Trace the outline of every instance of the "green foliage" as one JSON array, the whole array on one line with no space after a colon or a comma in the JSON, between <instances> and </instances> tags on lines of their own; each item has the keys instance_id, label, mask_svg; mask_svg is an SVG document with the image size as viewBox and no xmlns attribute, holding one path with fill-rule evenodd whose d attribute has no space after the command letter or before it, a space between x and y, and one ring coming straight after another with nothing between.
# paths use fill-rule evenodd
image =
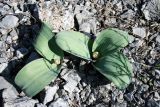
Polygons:
<instances>
[{"instance_id":1,"label":"green foliage","mask_svg":"<svg viewBox=\"0 0 160 107\"><path fill-rule=\"evenodd\" d=\"M92 39L82 33L73 31L65 31L59 32L56 36L47 25L43 23L40 31L38 35L33 44L36 50L43 58L41 58L31 62L22 68L15 78L15 82L26 94L27 95L31 97L35 95L39 92L48 84L54 79L56 78L60 70L61 62L63 58L63 51L65 51L69 53L79 57L90 61L95 68L107 78L115 84L119 89L123 89L127 87L131 80L132 74L132 69L131 65L126 57L121 53L120 54L120 49L128 45L130 37L127 32L114 28L110 28L105 30L101 32L100 33L95 40Z\"/></svg>"},{"instance_id":2,"label":"green foliage","mask_svg":"<svg viewBox=\"0 0 160 107\"><path fill-rule=\"evenodd\" d=\"M79 32L71 31L61 31L63 32L59 32L56 36L56 41L59 47L65 51L79 57L89 60L91 59L90 56L89 50L88 46L90 38Z\"/></svg>"},{"instance_id":3,"label":"green foliage","mask_svg":"<svg viewBox=\"0 0 160 107\"><path fill-rule=\"evenodd\" d=\"M123 89L127 87L131 80L132 69L131 65L128 60L124 55L120 53L120 49L128 45L130 37L131 37L127 32L114 28L110 28L100 32L100 33L97 37L93 43L93 46L89 46L87 45L89 40L88 41L88 36L83 36L85 35L77 32L69 31L61 32L56 35L56 41L58 45L61 49L74 55L85 59L89 59L89 61L91 56L92 60L92 63L95 68L101 73L115 84L119 89ZM88 47L92 47L92 50L88 49ZM89 55L90 52L90 57Z\"/></svg>"},{"instance_id":4,"label":"green foliage","mask_svg":"<svg viewBox=\"0 0 160 107\"><path fill-rule=\"evenodd\" d=\"M63 51L58 47L55 41L55 34L51 32L53 31L44 23L42 23L42 25L38 35L36 39L35 39L33 44L36 50L41 56L50 61L52 61L54 59L60 59L58 60L62 59L63 55Z\"/></svg>"},{"instance_id":5,"label":"green foliage","mask_svg":"<svg viewBox=\"0 0 160 107\"><path fill-rule=\"evenodd\" d=\"M31 97L35 95L39 92L54 79L56 78L59 72L58 68L56 64L51 64L46 60L42 58L40 59L38 59L31 62L22 68L18 74L17 75L15 79L15 82L26 94L27 95Z\"/></svg>"}]
</instances>

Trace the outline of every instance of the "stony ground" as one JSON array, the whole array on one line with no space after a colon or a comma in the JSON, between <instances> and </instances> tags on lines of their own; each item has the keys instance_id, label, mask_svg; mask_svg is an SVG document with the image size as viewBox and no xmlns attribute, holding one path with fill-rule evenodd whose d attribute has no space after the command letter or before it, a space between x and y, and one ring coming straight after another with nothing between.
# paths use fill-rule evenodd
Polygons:
<instances>
[{"instance_id":1,"label":"stony ground","mask_svg":"<svg viewBox=\"0 0 160 107\"><path fill-rule=\"evenodd\" d=\"M3 107L56 107L160 107L160 0L5 0L0 3L0 106ZM134 76L130 85L124 90L119 90L111 83L95 70L92 68L86 69L86 63L77 58L73 61L73 56L67 56L64 60L63 66L60 74L55 81L54 81L49 85L45 87L45 89L36 96L32 98L27 97L13 82L15 76L24 65L29 62L40 57L34 49L32 45L33 38L35 37L35 30L39 28L39 21L37 20L46 21L53 27L53 32L58 32L64 30L70 30L83 31L94 35L105 28L112 27L116 27L126 31L133 35L133 39L127 47L123 51L128 57L133 66L134 72Z\"/></svg>"}]
</instances>

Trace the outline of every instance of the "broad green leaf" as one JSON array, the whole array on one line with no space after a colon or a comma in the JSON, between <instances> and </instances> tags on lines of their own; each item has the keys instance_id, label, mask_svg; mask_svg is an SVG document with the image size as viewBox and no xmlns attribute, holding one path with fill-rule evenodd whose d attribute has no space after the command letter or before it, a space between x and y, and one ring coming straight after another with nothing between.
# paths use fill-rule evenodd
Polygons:
<instances>
[{"instance_id":1,"label":"broad green leaf","mask_svg":"<svg viewBox=\"0 0 160 107\"><path fill-rule=\"evenodd\" d=\"M63 56L63 52L58 46L55 41L55 36L54 32L53 34L51 30L46 24L42 23L42 26L38 34L38 35L33 44L38 53L44 57L46 59L50 61L54 59L61 59Z\"/></svg>"},{"instance_id":2,"label":"broad green leaf","mask_svg":"<svg viewBox=\"0 0 160 107\"><path fill-rule=\"evenodd\" d=\"M99 59L94 63L94 67L101 73L116 85L119 89L123 89L127 87L129 84L131 80L132 74L132 67L128 60L124 55L119 52L115 52L115 53L108 55Z\"/></svg>"},{"instance_id":3,"label":"broad green leaf","mask_svg":"<svg viewBox=\"0 0 160 107\"><path fill-rule=\"evenodd\" d=\"M114 52L128 45L130 37L131 37L127 32L120 30L119 30L115 28L111 28L107 29L101 32L100 33L97 37L93 44L92 51L93 52L99 52L99 56L102 57L106 55Z\"/></svg>"},{"instance_id":4,"label":"broad green leaf","mask_svg":"<svg viewBox=\"0 0 160 107\"><path fill-rule=\"evenodd\" d=\"M56 36L56 42L61 49L76 56L89 60L91 60L90 58L89 47L88 49L89 40L90 38L82 33L73 31L63 31L59 33Z\"/></svg>"},{"instance_id":5,"label":"broad green leaf","mask_svg":"<svg viewBox=\"0 0 160 107\"><path fill-rule=\"evenodd\" d=\"M31 62L22 68L16 76L15 78L15 82L26 94L27 95L31 97L35 95L41 91L45 86L49 84L52 80L56 78L59 72L59 67L56 66L58 65L52 64L52 65L46 60L42 58L40 59L38 59Z\"/></svg>"}]
</instances>

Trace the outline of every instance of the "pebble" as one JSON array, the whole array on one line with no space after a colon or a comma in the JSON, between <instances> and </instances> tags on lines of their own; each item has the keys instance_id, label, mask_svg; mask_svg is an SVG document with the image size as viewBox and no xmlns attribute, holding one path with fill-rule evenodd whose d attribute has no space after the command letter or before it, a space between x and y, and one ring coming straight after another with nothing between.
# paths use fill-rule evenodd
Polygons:
<instances>
[{"instance_id":1,"label":"pebble","mask_svg":"<svg viewBox=\"0 0 160 107\"><path fill-rule=\"evenodd\" d=\"M10 29L16 27L18 24L18 20L19 20L16 16L10 15L8 15L4 17L0 23L0 27L6 29Z\"/></svg>"},{"instance_id":2,"label":"pebble","mask_svg":"<svg viewBox=\"0 0 160 107\"><path fill-rule=\"evenodd\" d=\"M48 107L69 107L69 106L68 102L61 98L58 98L57 100L51 103Z\"/></svg>"},{"instance_id":3,"label":"pebble","mask_svg":"<svg viewBox=\"0 0 160 107\"><path fill-rule=\"evenodd\" d=\"M146 29L145 28L136 27L132 28L133 32L133 34L134 34L142 38L146 37L147 36L146 31Z\"/></svg>"}]
</instances>

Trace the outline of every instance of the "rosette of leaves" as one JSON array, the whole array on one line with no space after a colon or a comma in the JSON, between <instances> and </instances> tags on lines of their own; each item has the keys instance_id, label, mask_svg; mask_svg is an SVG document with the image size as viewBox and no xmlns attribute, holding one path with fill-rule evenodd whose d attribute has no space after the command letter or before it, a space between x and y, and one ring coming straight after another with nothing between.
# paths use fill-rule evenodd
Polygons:
<instances>
[{"instance_id":1,"label":"rosette of leaves","mask_svg":"<svg viewBox=\"0 0 160 107\"><path fill-rule=\"evenodd\" d=\"M128 60L120 51L122 48L128 45L130 37L131 37L127 32L114 28L111 28L104 30L97 35L95 40L90 39L89 37L82 33L73 31L65 31L59 32L56 36L56 42L59 47L63 50L69 53L84 59L89 60L92 64L97 70L98 71L111 81L120 89L122 89L126 88L129 84L131 80L132 74L132 67Z\"/></svg>"},{"instance_id":2,"label":"rosette of leaves","mask_svg":"<svg viewBox=\"0 0 160 107\"><path fill-rule=\"evenodd\" d=\"M38 53L44 58L37 59L33 61L32 61L23 67L16 76L15 79L15 83L24 91L26 95L31 97L34 96L42 90L47 85L53 80L56 78L59 73L60 69L60 62L63 57L63 52L57 45L55 41L55 35L48 26L44 23L42 23L41 28L36 38L33 43L33 45Z\"/></svg>"}]
</instances>

